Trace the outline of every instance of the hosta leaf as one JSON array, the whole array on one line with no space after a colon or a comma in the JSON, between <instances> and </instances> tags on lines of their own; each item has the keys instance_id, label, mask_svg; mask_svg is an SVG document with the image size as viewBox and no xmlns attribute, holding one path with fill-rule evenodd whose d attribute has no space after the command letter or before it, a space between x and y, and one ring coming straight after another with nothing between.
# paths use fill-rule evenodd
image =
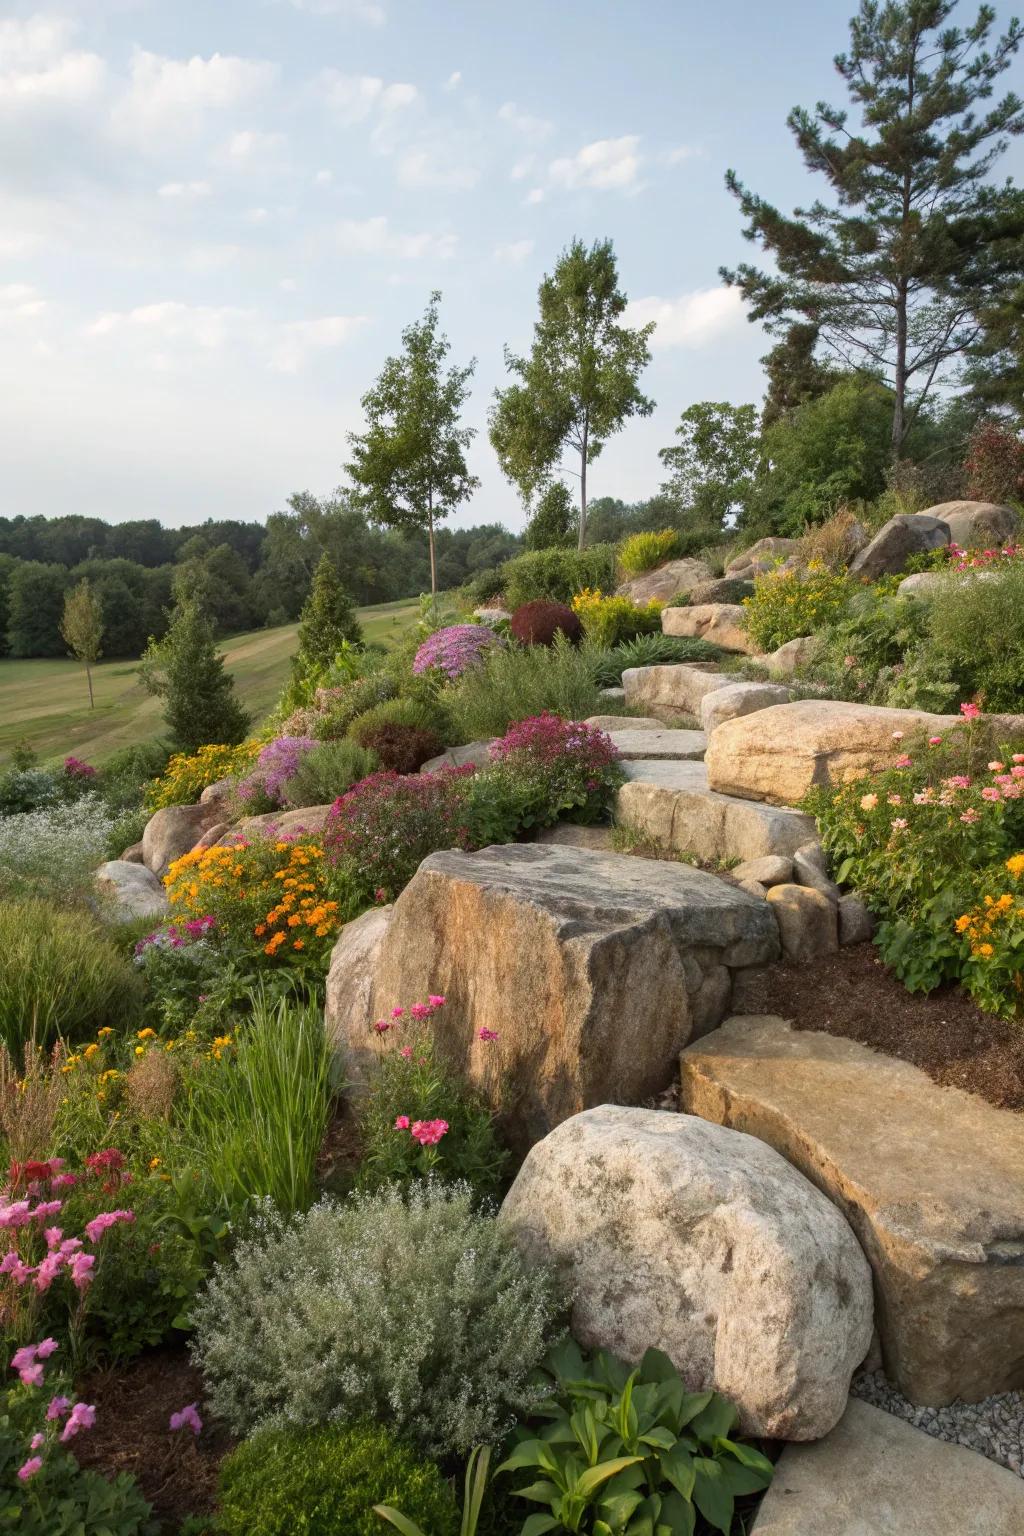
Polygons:
<instances>
[{"instance_id":1,"label":"hosta leaf","mask_svg":"<svg viewBox=\"0 0 1024 1536\"><path fill-rule=\"evenodd\" d=\"M738 1410L729 1400L713 1392L710 1402L690 1422L690 1427L703 1441L710 1443L717 1437L727 1437L738 1420Z\"/></svg>"},{"instance_id":2,"label":"hosta leaf","mask_svg":"<svg viewBox=\"0 0 1024 1536\"><path fill-rule=\"evenodd\" d=\"M685 1394L680 1405L678 1424L679 1428L688 1425L702 1412L710 1405L715 1395L712 1391Z\"/></svg>"},{"instance_id":3,"label":"hosta leaf","mask_svg":"<svg viewBox=\"0 0 1024 1536\"><path fill-rule=\"evenodd\" d=\"M663 1450L669 1450L676 1444L677 1438L671 1431L664 1427L658 1425L654 1425L639 1437L640 1443Z\"/></svg>"},{"instance_id":4,"label":"hosta leaf","mask_svg":"<svg viewBox=\"0 0 1024 1536\"><path fill-rule=\"evenodd\" d=\"M686 1501L692 1498L695 1476L694 1460L689 1451L678 1441L671 1450L662 1454L660 1458L660 1466L663 1475Z\"/></svg>"},{"instance_id":5,"label":"hosta leaf","mask_svg":"<svg viewBox=\"0 0 1024 1536\"><path fill-rule=\"evenodd\" d=\"M693 1501L707 1522L717 1530L728 1536L732 1521L734 1502L733 1496L724 1485L720 1464L703 1457L696 1457L694 1461L695 1477Z\"/></svg>"},{"instance_id":6,"label":"hosta leaf","mask_svg":"<svg viewBox=\"0 0 1024 1536\"><path fill-rule=\"evenodd\" d=\"M551 1517L539 1513L531 1516L526 1520L522 1529L521 1536L547 1536L547 1533L561 1529L559 1521Z\"/></svg>"},{"instance_id":7,"label":"hosta leaf","mask_svg":"<svg viewBox=\"0 0 1024 1536\"><path fill-rule=\"evenodd\" d=\"M553 1503L562 1496L562 1491L555 1483L545 1480L540 1480L526 1487L513 1490L515 1496L527 1499L533 1502Z\"/></svg>"},{"instance_id":8,"label":"hosta leaf","mask_svg":"<svg viewBox=\"0 0 1024 1536\"><path fill-rule=\"evenodd\" d=\"M639 1368L641 1382L658 1384L679 1380L679 1374L671 1359L664 1351L651 1347L645 1352Z\"/></svg>"},{"instance_id":9,"label":"hosta leaf","mask_svg":"<svg viewBox=\"0 0 1024 1536\"><path fill-rule=\"evenodd\" d=\"M522 1442L514 1448L510 1454L497 1470L495 1474L546 1465L546 1459L542 1461L542 1455L546 1458L552 1454L539 1440L531 1439Z\"/></svg>"},{"instance_id":10,"label":"hosta leaf","mask_svg":"<svg viewBox=\"0 0 1024 1536\"><path fill-rule=\"evenodd\" d=\"M603 1484L624 1468L633 1464L642 1458L624 1456L588 1469L580 1474L575 1483L575 1492L582 1497L589 1497Z\"/></svg>"},{"instance_id":11,"label":"hosta leaf","mask_svg":"<svg viewBox=\"0 0 1024 1536\"><path fill-rule=\"evenodd\" d=\"M674 1490L663 1496L657 1536L661 1536L661 1531L663 1527L669 1531L671 1536L694 1536L696 1524L696 1512L692 1503Z\"/></svg>"},{"instance_id":12,"label":"hosta leaf","mask_svg":"<svg viewBox=\"0 0 1024 1536\"><path fill-rule=\"evenodd\" d=\"M560 1381L566 1382L584 1378L587 1374L586 1364L582 1353L574 1338L568 1336L551 1348L545 1359L545 1367Z\"/></svg>"}]
</instances>

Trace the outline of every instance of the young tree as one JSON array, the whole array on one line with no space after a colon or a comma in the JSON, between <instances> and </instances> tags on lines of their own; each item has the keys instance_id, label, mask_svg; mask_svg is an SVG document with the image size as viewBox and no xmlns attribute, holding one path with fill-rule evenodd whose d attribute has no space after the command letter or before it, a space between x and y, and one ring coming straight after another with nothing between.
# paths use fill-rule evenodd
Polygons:
<instances>
[{"instance_id":1,"label":"young tree","mask_svg":"<svg viewBox=\"0 0 1024 1536\"><path fill-rule=\"evenodd\" d=\"M101 655L101 645L104 629L102 605L90 585L88 579L83 579L74 589L65 595L63 615L60 628L62 636L74 657L85 665L91 710L95 707L91 673L91 669Z\"/></svg>"},{"instance_id":2,"label":"young tree","mask_svg":"<svg viewBox=\"0 0 1024 1536\"><path fill-rule=\"evenodd\" d=\"M744 504L750 492L758 460L759 440L756 406L749 404L737 407L725 402L698 402L683 411L676 432L679 444L658 451L670 477L662 487L662 494L671 497L690 511L694 521L721 529L728 517Z\"/></svg>"},{"instance_id":3,"label":"young tree","mask_svg":"<svg viewBox=\"0 0 1024 1536\"><path fill-rule=\"evenodd\" d=\"M506 368L517 380L496 393L490 416L490 437L502 469L527 501L551 477L566 446L579 455L580 502L579 549L584 547L587 530L587 467L600 453L606 440L635 415L649 416L655 403L640 392L637 380L650 359L649 342L654 323L635 329L618 323L628 301L619 287L616 261L611 240L596 241L589 249L577 238L559 258L552 276L544 276L538 292L540 312L529 357L520 357L505 349Z\"/></svg>"},{"instance_id":4,"label":"young tree","mask_svg":"<svg viewBox=\"0 0 1024 1536\"><path fill-rule=\"evenodd\" d=\"M376 383L361 401L368 423L365 434L348 434L354 460L346 467L369 518L380 526L428 532L432 594L436 599L437 582L434 526L467 499L480 482L468 472L465 455L476 431L458 425L476 363L474 358L466 367L444 368L450 345L446 336L438 333L439 292L434 291L422 320L407 327L402 334L403 354L388 358Z\"/></svg>"},{"instance_id":5,"label":"young tree","mask_svg":"<svg viewBox=\"0 0 1024 1536\"><path fill-rule=\"evenodd\" d=\"M749 264L721 271L726 282L739 286L754 318L778 334L799 321L817 326L822 344L846 364L883 377L892 389L891 452L898 459L910 428L937 378L972 345L978 330L977 313L1013 272L1020 273L1024 210L1012 191L981 184L1013 134L1024 132L1024 106L1013 93L988 108L994 84L1019 48L1022 32L1016 19L989 50L994 11L986 4L966 31L947 25L957 0L863 0L850 25L851 45L834 63L861 118L858 128L847 128L847 112L820 102L813 113L796 107L787 120L808 169L825 176L834 199L787 216L744 187L731 170L726 179L748 222L743 233L773 257L777 271L764 272Z\"/></svg>"},{"instance_id":6,"label":"young tree","mask_svg":"<svg viewBox=\"0 0 1024 1536\"><path fill-rule=\"evenodd\" d=\"M167 633L161 642L151 641L139 667L140 678L149 692L164 698L164 717L174 742L180 750L191 753L208 743L236 744L244 738L250 719L235 695L233 678L224 669L224 659L216 650L211 624L196 599L182 598L176 604Z\"/></svg>"},{"instance_id":7,"label":"young tree","mask_svg":"<svg viewBox=\"0 0 1024 1536\"><path fill-rule=\"evenodd\" d=\"M343 644L359 645L363 635L351 599L341 584L333 560L325 553L321 558L315 572L310 594L302 609L298 633L298 648L292 662L293 678L319 678L327 669Z\"/></svg>"},{"instance_id":8,"label":"young tree","mask_svg":"<svg viewBox=\"0 0 1024 1536\"><path fill-rule=\"evenodd\" d=\"M578 515L567 486L561 480L551 482L540 497L525 530L524 541L527 549L534 550L555 547L563 548L570 547L577 539Z\"/></svg>"}]
</instances>

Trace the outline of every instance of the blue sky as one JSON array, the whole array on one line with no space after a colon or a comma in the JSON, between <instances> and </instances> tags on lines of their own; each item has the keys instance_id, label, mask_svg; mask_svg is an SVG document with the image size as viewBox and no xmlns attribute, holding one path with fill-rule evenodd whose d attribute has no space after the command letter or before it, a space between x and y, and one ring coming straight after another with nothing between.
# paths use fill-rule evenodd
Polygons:
<instances>
[{"instance_id":1,"label":"blue sky","mask_svg":"<svg viewBox=\"0 0 1024 1536\"><path fill-rule=\"evenodd\" d=\"M634 317L660 321L645 385L658 410L611 441L591 473L591 494L641 498L659 486L658 448L669 443L680 411L696 399L758 400L765 342L716 273L749 251L722 178L727 167L784 207L812 195L784 124L790 106L841 98L830 60L845 43L852 0L718 0L518 0L54 0L54 7L0 1L0 513L156 516L173 525L219 515L262 519L298 488L325 494L342 478L347 431L360 426L359 397L436 286L456 359L479 359L468 419L480 430L471 456L482 486L457 521L523 520L486 439L486 405L503 376L502 346L528 347L538 282L570 237L613 237ZM1020 174L1024 153L1019 141L1004 165ZM1020 62L1006 78L1021 89Z\"/></svg>"}]
</instances>

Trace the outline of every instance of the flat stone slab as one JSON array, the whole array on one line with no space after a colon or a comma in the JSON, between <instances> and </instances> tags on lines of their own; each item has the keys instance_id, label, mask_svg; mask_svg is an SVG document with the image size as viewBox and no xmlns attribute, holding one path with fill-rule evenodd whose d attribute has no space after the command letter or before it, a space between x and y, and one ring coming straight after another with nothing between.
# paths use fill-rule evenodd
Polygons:
<instances>
[{"instance_id":1,"label":"flat stone slab","mask_svg":"<svg viewBox=\"0 0 1024 1536\"><path fill-rule=\"evenodd\" d=\"M752 1528L752 1536L907 1536L1019 1536L1024 1529L1024 1481L975 1452L934 1438L873 1406L851 1399L839 1424L824 1439L812 1444L790 1445L783 1451Z\"/></svg>"},{"instance_id":2,"label":"flat stone slab","mask_svg":"<svg viewBox=\"0 0 1024 1536\"><path fill-rule=\"evenodd\" d=\"M630 707L652 707L699 715L701 700L708 692L744 680L740 674L717 671L713 663L679 663L643 668L626 669L622 676L625 700Z\"/></svg>"},{"instance_id":3,"label":"flat stone slab","mask_svg":"<svg viewBox=\"0 0 1024 1536\"><path fill-rule=\"evenodd\" d=\"M665 730L665 723L660 718L617 714L598 714L586 718L583 723L611 733L618 731L661 731Z\"/></svg>"},{"instance_id":4,"label":"flat stone slab","mask_svg":"<svg viewBox=\"0 0 1024 1536\"><path fill-rule=\"evenodd\" d=\"M813 818L792 808L769 806L758 801L720 794L709 788L707 770L702 762L661 760L645 758L623 763L628 782L618 790L617 819L669 849L692 854L705 862L745 860L771 855L791 857L800 846L817 835Z\"/></svg>"},{"instance_id":5,"label":"flat stone slab","mask_svg":"<svg viewBox=\"0 0 1024 1536\"><path fill-rule=\"evenodd\" d=\"M596 825L582 825L565 822L559 822L552 826L541 830L533 840L537 844L590 849L600 851L613 851L613 830L610 826Z\"/></svg>"},{"instance_id":6,"label":"flat stone slab","mask_svg":"<svg viewBox=\"0 0 1024 1536\"><path fill-rule=\"evenodd\" d=\"M939 1087L922 1070L850 1040L816 1032L798 1032L781 1017L735 1016L682 1054L682 1105L687 1111L760 1137L782 1153L840 1206L859 1238L874 1273L877 1321L887 1374L913 1403L940 1407L959 1397L969 1402L1024 1386L1024 1118L954 1088Z\"/></svg>"},{"instance_id":7,"label":"flat stone slab","mask_svg":"<svg viewBox=\"0 0 1024 1536\"><path fill-rule=\"evenodd\" d=\"M659 730L620 730L611 732L611 739L624 761L645 760L670 760L681 761L702 759L707 745L707 736L703 731L663 728Z\"/></svg>"},{"instance_id":8,"label":"flat stone slab","mask_svg":"<svg viewBox=\"0 0 1024 1536\"><path fill-rule=\"evenodd\" d=\"M662 629L669 636L702 638L724 650L751 655L760 653L757 644L747 632L745 625L746 611L742 604L709 603L691 606L665 608L662 613Z\"/></svg>"}]
</instances>

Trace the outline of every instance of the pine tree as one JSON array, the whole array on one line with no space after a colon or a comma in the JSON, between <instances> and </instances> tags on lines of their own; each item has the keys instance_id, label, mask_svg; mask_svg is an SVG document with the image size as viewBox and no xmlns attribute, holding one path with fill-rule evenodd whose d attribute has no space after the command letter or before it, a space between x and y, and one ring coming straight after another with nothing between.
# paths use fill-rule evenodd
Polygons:
<instances>
[{"instance_id":1,"label":"pine tree","mask_svg":"<svg viewBox=\"0 0 1024 1536\"><path fill-rule=\"evenodd\" d=\"M298 648L292 664L294 678L319 678L325 673L343 644L360 645L363 635L351 599L341 583L334 563L328 554L324 553L316 569L310 592L301 612L298 633Z\"/></svg>"},{"instance_id":2,"label":"pine tree","mask_svg":"<svg viewBox=\"0 0 1024 1536\"><path fill-rule=\"evenodd\" d=\"M848 129L846 111L820 102L813 112L796 107L787 120L808 169L825 177L833 198L787 216L744 187L732 170L726 178L747 222L744 234L773 258L777 270L766 273L747 263L721 273L726 282L737 285L750 306L750 317L783 334L796 322L817 326L822 345L845 365L880 378L892 388L891 451L897 458L930 390L973 345L979 330L978 314L1021 268L1024 209L1014 189L983 184L1010 136L1024 132L1024 104L1012 93L988 107L995 83L1021 45L1022 31L1016 19L989 49L994 10L984 4L966 31L947 24L957 0L863 0L850 25L851 46L834 64L862 121Z\"/></svg>"},{"instance_id":3,"label":"pine tree","mask_svg":"<svg viewBox=\"0 0 1024 1536\"><path fill-rule=\"evenodd\" d=\"M91 669L102 653L100 648L104 630L102 605L92 590L88 579L84 579L65 597L63 616L61 623L61 634L75 658L85 665L90 705L90 709L94 708L94 699Z\"/></svg>"},{"instance_id":4,"label":"pine tree","mask_svg":"<svg viewBox=\"0 0 1024 1536\"><path fill-rule=\"evenodd\" d=\"M549 548L570 548L577 540L578 514L568 489L563 481L552 481L540 497L525 530L524 541L526 548L531 551Z\"/></svg>"},{"instance_id":5,"label":"pine tree","mask_svg":"<svg viewBox=\"0 0 1024 1536\"><path fill-rule=\"evenodd\" d=\"M139 667L140 677L149 692L164 698L164 718L176 748L189 754L210 743L238 744L244 737L251 720L236 697L233 679L225 670L224 659L216 649L211 624L196 600L182 597L175 606L167 633L161 642L151 641Z\"/></svg>"}]
</instances>

